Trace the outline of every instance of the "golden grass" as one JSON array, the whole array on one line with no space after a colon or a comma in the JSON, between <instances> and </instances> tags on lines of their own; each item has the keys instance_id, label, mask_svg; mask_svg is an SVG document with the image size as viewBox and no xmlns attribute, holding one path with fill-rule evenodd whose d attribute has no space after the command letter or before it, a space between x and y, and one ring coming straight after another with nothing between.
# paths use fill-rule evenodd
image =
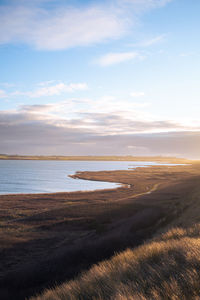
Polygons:
<instances>
[{"instance_id":1,"label":"golden grass","mask_svg":"<svg viewBox=\"0 0 200 300\"><path fill-rule=\"evenodd\" d=\"M30 299L39 300L119 300L162 299L175 300L200 299L200 237L200 224L187 229L179 228L174 228L151 241L133 250L129 249L121 253L116 255L111 259L94 266L87 272L84 273L77 279L64 284L54 289L48 290L43 295Z\"/></svg>"},{"instance_id":2,"label":"golden grass","mask_svg":"<svg viewBox=\"0 0 200 300\"><path fill-rule=\"evenodd\" d=\"M167 223L165 228L160 228L156 236L141 246L133 249L129 249L116 255L110 259L93 266L91 269L79 275L75 280L69 281L52 289L47 290L42 294L30 300L189 300L187 299L196 300L200 299L200 212L200 196L199 177L190 180L191 186L184 183L181 188L182 193L179 201L174 190L170 189L170 192L162 193L162 199L166 198L166 205L171 206L177 200L178 207L174 206L177 211L174 218ZM156 192L151 200L151 202L156 198ZM170 174L171 179L174 175Z\"/></svg>"},{"instance_id":3,"label":"golden grass","mask_svg":"<svg viewBox=\"0 0 200 300\"><path fill-rule=\"evenodd\" d=\"M163 167L153 167L124 171L86 172L79 174L84 179L100 180L128 184L130 188L124 186L117 189L91 192L83 192L28 195L9 195L0 197L1 208L0 212L1 220L0 224L1 266L0 299L24 299L41 292L46 288L55 287L56 283L61 285L57 288L47 291L37 298L41 300L72 299L120 300L125 299L190 299L197 299L199 282L198 270L200 266L199 261L199 224L191 228L192 223L200 224L200 169L198 164L189 166ZM135 247L151 237L154 232L158 235L142 246L123 252L108 260L93 266L90 270L82 274L93 264L109 258L118 251L122 251L128 247ZM66 282L78 275L74 281ZM158 187L155 191L151 187Z\"/></svg>"}]
</instances>

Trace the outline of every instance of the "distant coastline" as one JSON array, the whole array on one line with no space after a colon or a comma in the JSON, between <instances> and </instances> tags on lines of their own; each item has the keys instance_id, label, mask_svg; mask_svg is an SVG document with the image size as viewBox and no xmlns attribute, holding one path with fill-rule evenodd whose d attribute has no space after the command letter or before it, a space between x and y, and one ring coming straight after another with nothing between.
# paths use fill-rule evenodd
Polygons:
<instances>
[{"instance_id":1,"label":"distant coastline","mask_svg":"<svg viewBox=\"0 0 200 300\"><path fill-rule=\"evenodd\" d=\"M157 156L40 156L20 155L14 155L0 154L0 160L45 160L76 161L150 161L154 162L173 163L186 163L195 162L188 159L182 158L171 157Z\"/></svg>"}]
</instances>

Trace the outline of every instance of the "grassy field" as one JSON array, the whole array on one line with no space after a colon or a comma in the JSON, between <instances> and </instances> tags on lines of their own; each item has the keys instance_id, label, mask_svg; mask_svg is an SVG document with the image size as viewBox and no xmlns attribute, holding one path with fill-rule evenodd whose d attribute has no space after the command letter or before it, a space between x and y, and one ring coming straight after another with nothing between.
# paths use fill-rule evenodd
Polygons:
<instances>
[{"instance_id":1,"label":"grassy field","mask_svg":"<svg viewBox=\"0 0 200 300\"><path fill-rule=\"evenodd\" d=\"M38 300L79 300L109 300L107 299L125 300L160 299L177 300L200 299L200 275L199 271L200 265L200 223L194 226L186 229L180 228L174 228L159 236L153 240L133 250L129 249L121 253L116 255L111 259L94 266L87 272L82 274L78 279L66 283L52 290L49 290L42 295L31 299Z\"/></svg>"},{"instance_id":2,"label":"grassy field","mask_svg":"<svg viewBox=\"0 0 200 300\"><path fill-rule=\"evenodd\" d=\"M21 300L39 294L38 299L146 299L188 299L186 294L197 295L197 291L192 284L197 286L198 272L198 237L200 218L200 164L168 167L164 166L151 167L125 171L88 172L78 173L76 177L93 180L100 180L114 182L120 182L125 185L117 189L88 192L24 195L10 195L0 196L0 296L6 300ZM178 296L170 294L172 282L178 287ZM191 288L186 288L186 281L191 283ZM185 289L179 284L183 281Z\"/></svg>"},{"instance_id":3,"label":"grassy field","mask_svg":"<svg viewBox=\"0 0 200 300\"><path fill-rule=\"evenodd\" d=\"M30 300L40 300L108 300L136 300L161 299L175 300L200 299L200 272L199 274L200 263L200 176L196 176L191 179L186 179L185 183L182 187L184 193L175 206L173 211L174 217L163 226L158 228L156 234L142 245L133 249L128 249L114 256L110 259L93 266L90 270L79 275L77 279L67 282L55 288L45 291L44 294ZM176 191L177 193L173 200L177 199L178 191L180 187L172 188L168 191L168 200L172 200L172 195ZM178 206L182 206L181 210Z\"/></svg>"}]
</instances>

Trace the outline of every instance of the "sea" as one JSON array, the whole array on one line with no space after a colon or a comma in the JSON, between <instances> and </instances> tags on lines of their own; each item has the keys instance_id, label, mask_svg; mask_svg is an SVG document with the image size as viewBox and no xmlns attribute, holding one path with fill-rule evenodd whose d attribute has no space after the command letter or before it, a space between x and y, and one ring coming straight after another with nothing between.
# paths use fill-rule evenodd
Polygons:
<instances>
[{"instance_id":1,"label":"sea","mask_svg":"<svg viewBox=\"0 0 200 300\"><path fill-rule=\"evenodd\" d=\"M113 161L57 161L15 160L0 160L0 194L36 193L66 192L79 191L83 191L115 188L119 186L119 183L114 183L76 179L69 177L69 175L73 175L77 172L84 171L97 171L126 170L141 167L146 167L150 165L158 165L160 164L155 162Z\"/></svg>"}]
</instances>

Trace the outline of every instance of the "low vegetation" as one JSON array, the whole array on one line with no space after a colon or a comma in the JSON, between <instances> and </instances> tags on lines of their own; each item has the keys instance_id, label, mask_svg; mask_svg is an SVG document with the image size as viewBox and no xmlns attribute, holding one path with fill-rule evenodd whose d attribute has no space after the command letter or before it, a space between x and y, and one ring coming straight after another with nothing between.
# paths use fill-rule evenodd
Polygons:
<instances>
[{"instance_id":1,"label":"low vegetation","mask_svg":"<svg viewBox=\"0 0 200 300\"><path fill-rule=\"evenodd\" d=\"M182 210L177 209L176 217L167 222L165 227L158 229L154 237L144 243L144 244L133 249L130 248L120 253L115 255L110 259L95 265L89 270L82 273L74 280L69 281L59 285L55 288L48 289L36 297L31 298L31 300L150 300L189 300L187 299L196 300L200 299L200 221L200 188L198 184L198 177L194 177L192 181L194 183L193 188L187 189L187 193L182 193L182 199L177 200L182 204Z\"/></svg>"},{"instance_id":2,"label":"low vegetation","mask_svg":"<svg viewBox=\"0 0 200 300\"><path fill-rule=\"evenodd\" d=\"M188 166L139 168L135 170L119 171L89 172L79 173L75 176L85 179L118 182L125 184L117 189L86 192L22 195L0 195L0 298L4 300L23 300L38 295L39 300L85 299L98 300L164 299L187 299L188 295L194 298L198 293L198 257L200 258L199 248L200 200L200 168L198 164ZM169 286L175 284L174 289Z\"/></svg>"},{"instance_id":3,"label":"low vegetation","mask_svg":"<svg viewBox=\"0 0 200 300\"><path fill-rule=\"evenodd\" d=\"M174 228L157 238L133 250L129 249L121 253L116 255L111 259L94 266L87 272L82 274L77 280L71 281L60 286L53 290L49 290L42 295L31 299L38 300L92 300L104 300L113 299L117 300L146 299L167 299L171 300L180 299L199 299L200 291L200 275L199 271L200 265L200 223L189 229L178 228Z\"/></svg>"}]
</instances>

